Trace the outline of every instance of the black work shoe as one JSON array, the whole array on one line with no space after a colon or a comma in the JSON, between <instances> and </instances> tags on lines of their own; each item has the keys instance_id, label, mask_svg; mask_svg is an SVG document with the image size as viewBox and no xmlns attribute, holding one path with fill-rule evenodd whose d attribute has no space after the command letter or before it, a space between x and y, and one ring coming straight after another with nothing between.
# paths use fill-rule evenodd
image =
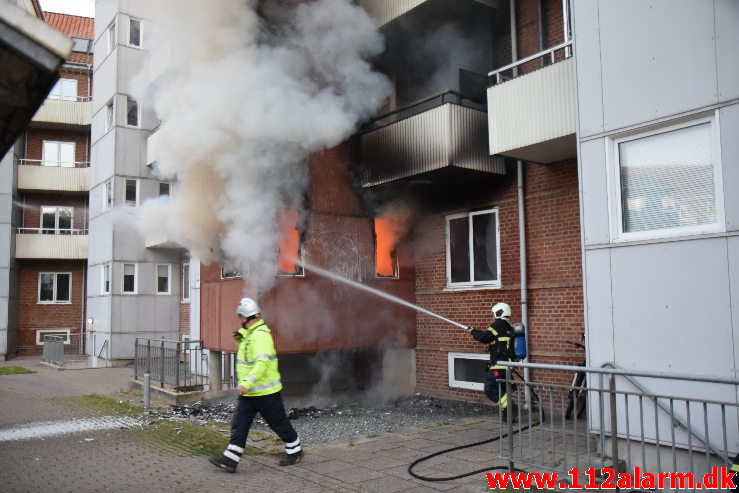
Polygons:
<instances>
[{"instance_id":1,"label":"black work shoe","mask_svg":"<svg viewBox=\"0 0 739 493\"><path fill-rule=\"evenodd\" d=\"M209 456L208 459L210 463L214 465L231 473L233 473L236 471L237 463L224 458L221 456L215 457L217 456Z\"/></svg>"},{"instance_id":2,"label":"black work shoe","mask_svg":"<svg viewBox=\"0 0 739 493\"><path fill-rule=\"evenodd\" d=\"M286 454L279 462L279 466L286 466L293 465L301 461L304 455L302 450L296 454L288 455Z\"/></svg>"}]
</instances>

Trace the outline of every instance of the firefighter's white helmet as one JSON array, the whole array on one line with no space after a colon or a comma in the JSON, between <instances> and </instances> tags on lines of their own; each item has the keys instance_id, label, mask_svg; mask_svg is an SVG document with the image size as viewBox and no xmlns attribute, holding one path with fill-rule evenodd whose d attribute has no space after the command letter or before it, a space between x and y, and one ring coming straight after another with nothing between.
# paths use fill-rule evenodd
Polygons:
<instances>
[{"instance_id":1,"label":"firefighter's white helmet","mask_svg":"<svg viewBox=\"0 0 739 493\"><path fill-rule=\"evenodd\" d=\"M491 310L495 318L506 318L511 316L511 309L509 305L501 302L502 303L497 303L493 305Z\"/></svg>"},{"instance_id":2,"label":"firefighter's white helmet","mask_svg":"<svg viewBox=\"0 0 739 493\"><path fill-rule=\"evenodd\" d=\"M239 303L236 310L237 314L245 317L249 317L259 313L260 311L259 307L255 300L248 298L242 298Z\"/></svg>"}]
</instances>

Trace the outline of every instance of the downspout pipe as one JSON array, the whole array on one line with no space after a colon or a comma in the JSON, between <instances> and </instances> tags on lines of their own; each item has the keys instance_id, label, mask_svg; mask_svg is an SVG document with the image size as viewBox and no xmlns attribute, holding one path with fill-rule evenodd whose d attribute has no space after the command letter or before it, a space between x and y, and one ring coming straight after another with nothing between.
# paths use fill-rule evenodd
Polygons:
<instances>
[{"instance_id":1,"label":"downspout pipe","mask_svg":"<svg viewBox=\"0 0 739 493\"><path fill-rule=\"evenodd\" d=\"M524 174L523 161L517 160L517 179L518 185L517 189L518 201L519 234L520 274L520 291L521 321L527 329L526 346L526 351L527 355L523 362L529 363L528 332L528 313L527 309L528 301L527 270L527 249L525 221L525 205ZM530 387L526 385L525 397L526 403L526 407L530 409L531 399L531 394ZM524 366L524 380L529 381L529 368Z\"/></svg>"}]
</instances>

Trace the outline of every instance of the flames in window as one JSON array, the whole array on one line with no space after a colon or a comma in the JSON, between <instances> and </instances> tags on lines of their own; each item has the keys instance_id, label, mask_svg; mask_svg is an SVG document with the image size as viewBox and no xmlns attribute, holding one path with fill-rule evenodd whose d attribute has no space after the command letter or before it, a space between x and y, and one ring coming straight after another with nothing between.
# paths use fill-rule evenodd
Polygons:
<instances>
[{"instance_id":1,"label":"flames in window","mask_svg":"<svg viewBox=\"0 0 739 493\"><path fill-rule=\"evenodd\" d=\"M376 275L379 277L398 277L397 260L397 243L399 239L401 228L400 224L396 220L386 217L377 217L374 221L376 246Z\"/></svg>"},{"instance_id":2,"label":"flames in window","mask_svg":"<svg viewBox=\"0 0 739 493\"><path fill-rule=\"evenodd\" d=\"M297 263L300 258L301 244L301 236L298 227L298 221L299 217L297 211L291 210L286 210L280 220L280 233L281 241L278 256L278 271L280 274L295 275L302 275L303 271L302 266Z\"/></svg>"}]
</instances>

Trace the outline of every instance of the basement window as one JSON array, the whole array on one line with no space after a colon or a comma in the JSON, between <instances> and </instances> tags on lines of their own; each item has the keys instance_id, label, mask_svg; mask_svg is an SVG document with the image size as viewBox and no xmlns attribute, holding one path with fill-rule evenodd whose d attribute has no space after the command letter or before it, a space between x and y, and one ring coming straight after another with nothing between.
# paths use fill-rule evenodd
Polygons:
<instances>
[{"instance_id":1,"label":"basement window","mask_svg":"<svg viewBox=\"0 0 739 493\"><path fill-rule=\"evenodd\" d=\"M500 251L498 209L493 209L446 216L446 258L447 290L485 288L499 288L501 284L500 277Z\"/></svg>"},{"instance_id":2,"label":"basement window","mask_svg":"<svg viewBox=\"0 0 739 493\"><path fill-rule=\"evenodd\" d=\"M43 304L51 304L55 303L66 304L71 303L71 273L39 272L38 303Z\"/></svg>"},{"instance_id":3,"label":"basement window","mask_svg":"<svg viewBox=\"0 0 739 493\"><path fill-rule=\"evenodd\" d=\"M397 245L399 233L399 229L395 221L389 218L382 217L374 218L375 247L376 259L376 277L381 278L393 278L397 279L399 276L397 254Z\"/></svg>"},{"instance_id":4,"label":"basement window","mask_svg":"<svg viewBox=\"0 0 739 493\"><path fill-rule=\"evenodd\" d=\"M303 257L303 236L298 227L298 223L299 217L297 211L287 210L284 213L280 221L280 228L281 242L278 251L278 259L277 264L279 276L304 276L304 270L302 265Z\"/></svg>"},{"instance_id":5,"label":"basement window","mask_svg":"<svg viewBox=\"0 0 739 493\"><path fill-rule=\"evenodd\" d=\"M450 352L448 355L448 383L449 387L483 391L486 374L486 367L490 357L487 353L468 353Z\"/></svg>"},{"instance_id":6,"label":"basement window","mask_svg":"<svg viewBox=\"0 0 739 493\"><path fill-rule=\"evenodd\" d=\"M66 345L70 344L70 329L40 329L36 331L36 345L43 346L45 340L45 336L55 336L64 337L64 344Z\"/></svg>"}]
</instances>

